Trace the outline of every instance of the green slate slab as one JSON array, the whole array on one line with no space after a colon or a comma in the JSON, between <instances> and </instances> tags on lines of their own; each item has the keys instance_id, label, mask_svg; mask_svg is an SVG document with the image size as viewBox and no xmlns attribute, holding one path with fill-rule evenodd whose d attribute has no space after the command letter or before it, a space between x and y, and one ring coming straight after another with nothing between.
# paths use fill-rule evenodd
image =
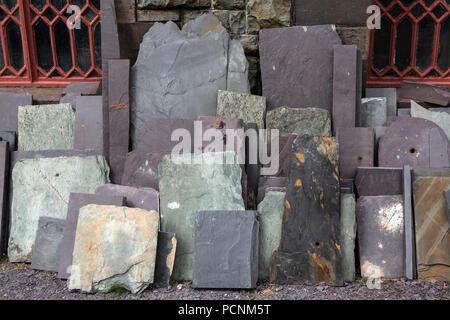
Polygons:
<instances>
[{"instance_id":1,"label":"green slate slab","mask_svg":"<svg viewBox=\"0 0 450 320\"><path fill-rule=\"evenodd\" d=\"M355 242L357 226L356 223L356 202L354 194L341 194L340 227L340 235L342 254L342 266L344 281L351 282L355 281Z\"/></svg>"}]
</instances>

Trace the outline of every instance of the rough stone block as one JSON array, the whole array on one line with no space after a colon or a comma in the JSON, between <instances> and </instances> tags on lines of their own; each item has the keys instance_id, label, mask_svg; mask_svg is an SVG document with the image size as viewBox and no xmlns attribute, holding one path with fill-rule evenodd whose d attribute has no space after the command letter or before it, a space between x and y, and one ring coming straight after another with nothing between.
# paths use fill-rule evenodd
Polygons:
<instances>
[{"instance_id":1,"label":"rough stone block","mask_svg":"<svg viewBox=\"0 0 450 320\"><path fill-rule=\"evenodd\" d=\"M195 218L195 250L194 267L193 288L235 288L250 289L255 288L258 277L258 256L259 234L259 223L257 218L258 214L256 211L199 211Z\"/></svg>"},{"instance_id":2,"label":"rough stone block","mask_svg":"<svg viewBox=\"0 0 450 320\"><path fill-rule=\"evenodd\" d=\"M366 88L365 93L365 97L367 98L386 97L387 101L387 117L392 116L396 116L397 114L397 89L395 88Z\"/></svg>"},{"instance_id":3,"label":"rough stone block","mask_svg":"<svg viewBox=\"0 0 450 320\"><path fill-rule=\"evenodd\" d=\"M7 195L8 190L9 166L9 158L10 154L9 151L8 142L0 141L0 256L6 249L6 245L7 241L6 237L7 233L7 221L8 223L7 214L7 209L8 199Z\"/></svg>"},{"instance_id":4,"label":"rough stone block","mask_svg":"<svg viewBox=\"0 0 450 320\"><path fill-rule=\"evenodd\" d=\"M403 194L402 168L383 168L375 167L377 168L359 167L356 174L355 185L359 196L371 196L394 195L399 195Z\"/></svg>"},{"instance_id":5,"label":"rough stone block","mask_svg":"<svg viewBox=\"0 0 450 320\"><path fill-rule=\"evenodd\" d=\"M292 25L291 18L291 14L292 2L289 0L247 0L247 6L248 16L247 14L248 33L256 33L260 30L270 28L288 27Z\"/></svg>"},{"instance_id":6,"label":"rough stone block","mask_svg":"<svg viewBox=\"0 0 450 320\"><path fill-rule=\"evenodd\" d=\"M340 37L344 45L356 45L361 52L362 55L363 65L365 65L365 63L368 59L370 48L370 38L371 30L366 27L368 26L360 27L352 27L340 26L336 26L336 30Z\"/></svg>"},{"instance_id":7,"label":"rough stone block","mask_svg":"<svg viewBox=\"0 0 450 320\"><path fill-rule=\"evenodd\" d=\"M3 141L9 142L8 143L10 152L12 152L16 150L17 145L16 132L14 131L0 131L0 142Z\"/></svg>"},{"instance_id":8,"label":"rough stone block","mask_svg":"<svg viewBox=\"0 0 450 320\"><path fill-rule=\"evenodd\" d=\"M359 110L357 110L357 127L369 127L373 128L386 126L387 122L387 99L384 97L380 97L378 98L363 98L361 102Z\"/></svg>"},{"instance_id":9,"label":"rough stone block","mask_svg":"<svg viewBox=\"0 0 450 320\"><path fill-rule=\"evenodd\" d=\"M103 123L102 100L102 96L80 96L76 98L76 103L77 107L75 112L74 131L74 148L82 150L86 149L99 151L101 154L103 151L103 131L104 127Z\"/></svg>"},{"instance_id":10,"label":"rough stone block","mask_svg":"<svg viewBox=\"0 0 450 320\"><path fill-rule=\"evenodd\" d=\"M124 197L126 200L126 206L134 208L140 208L149 211L154 211L159 212L159 194L156 190L149 188L138 188L126 186L110 184L106 184L98 187L95 191L96 194L99 195L119 197Z\"/></svg>"},{"instance_id":11,"label":"rough stone block","mask_svg":"<svg viewBox=\"0 0 450 320\"><path fill-rule=\"evenodd\" d=\"M136 20L136 1L131 1L127 0L129 1L115 1L116 9L116 19L117 23L123 24L127 24L134 23Z\"/></svg>"},{"instance_id":12,"label":"rough stone block","mask_svg":"<svg viewBox=\"0 0 450 320\"><path fill-rule=\"evenodd\" d=\"M167 288L169 285L171 275L172 275L176 252L177 240L174 233L162 232L158 232L158 239L157 248L155 269L154 280L154 287L163 287Z\"/></svg>"},{"instance_id":13,"label":"rough stone block","mask_svg":"<svg viewBox=\"0 0 450 320\"><path fill-rule=\"evenodd\" d=\"M0 92L0 108L1 112L0 117L0 131L18 131L18 110L19 106L27 106L33 103L33 99L32 95L28 94L21 94Z\"/></svg>"},{"instance_id":14,"label":"rough stone block","mask_svg":"<svg viewBox=\"0 0 450 320\"><path fill-rule=\"evenodd\" d=\"M342 268L344 281L349 282L353 282L355 279L355 243L357 227L356 218L356 203L354 194L341 194L340 215L340 236L342 256Z\"/></svg>"},{"instance_id":15,"label":"rough stone block","mask_svg":"<svg viewBox=\"0 0 450 320\"><path fill-rule=\"evenodd\" d=\"M244 9L246 1L244 0L212 0L212 4L215 9L235 10L238 9Z\"/></svg>"}]
</instances>

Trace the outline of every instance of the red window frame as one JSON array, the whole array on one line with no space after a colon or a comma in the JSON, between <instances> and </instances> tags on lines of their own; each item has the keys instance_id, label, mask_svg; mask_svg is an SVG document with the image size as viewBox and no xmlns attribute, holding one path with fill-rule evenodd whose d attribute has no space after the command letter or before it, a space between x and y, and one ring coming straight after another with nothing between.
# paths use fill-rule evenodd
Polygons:
<instances>
[{"instance_id":1,"label":"red window frame","mask_svg":"<svg viewBox=\"0 0 450 320\"><path fill-rule=\"evenodd\" d=\"M73 82L98 82L102 79L101 62L101 56L96 59L95 50L94 27L100 27L100 10L93 5L92 0L85 0L85 4L80 12L81 23L85 24L89 33L90 68L84 72L78 65L74 30L68 28L72 66L69 70L65 71L59 66L56 49L54 26L61 20L65 25L68 19L65 13L74 0L68 0L65 6L59 10L53 5L51 0L45 0L45 4L40 10L33 5L31 0L17 0L15 7L10 10L0 0L0 8L6 17L0 23L1 48L3 52L4 67L0 71L0 87L23 87L27 86L36 87L64 87ZM39 23L45 23L49 28L53 66L46 72L39 64L36 43L40 40L35 38L34 26ZM6 29L9 23L14 23L19 27L22 41L23 66L20 70L16 70L11 65ZM47 11L52 11L52 21L46 17ZM84 15L88 13L92 16L90 20ZM98 58L99 65L95 63Z\"/></svg>"},{"instance_id":2,"label":"red window frame","mask_svg":"<svg viewBox=\"0 0 450 320\"><path fill-rule=\"evenodd\" d=\"M412 0L408 1L396 0L389 1L373 0L374 4L380 7L381 11L381 17L389 20L391 27L390 42L386 50L389 50L389 64L382 70L376 68L374 64L375 30L371 30L370 48L368 60L367 81L367 87L401 87L403 80L413 81L444 86L450 86L450 68L447 70L440 70L438 66L439 44L441 25L448 19L450 19L450 1L446 0L434 0L434 2L421 0ZM419 29L420 21L431 18L435 24L432 48L432 56L430 66L425 70L420 71L416 64ZM404 19L409 19L412 26L412 31L410 61L410 65L404 70L400 70L395 66L396 45L397 29L399 25ZM433 12L439 6L446 11L439 19ZM413 14L413 10L418 10L423 13L419 16ZM397 15L390 13L395 11L401 13Z\"/></svg>"}]
</instances>

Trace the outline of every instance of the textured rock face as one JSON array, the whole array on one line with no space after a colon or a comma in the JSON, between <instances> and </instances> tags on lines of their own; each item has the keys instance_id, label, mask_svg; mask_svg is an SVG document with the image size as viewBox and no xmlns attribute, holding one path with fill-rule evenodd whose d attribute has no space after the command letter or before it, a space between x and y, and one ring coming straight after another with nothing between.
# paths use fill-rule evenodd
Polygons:
<instances>
[{"instance_id":1,"label":"textured rock face","mask_svg":"<svg viewBox=\"0 0 450 320\"><path fill-rule=\"evenodd\" d=\"M263 94L267 99L267 111L283 106L294 108L314 107L332 111L333 85L333 47L342 43L332 24L323 26L301 27L295 27L275 29L264 29L260 31L260 59Z\"/></svg>"},{"instance_id":2,"label":"textured rock face","mask_svg":"<svg viewBox=\"0 0 450 320\"><path fill-rule=\"evenodd\" d=\"M157 246L159 217L157 211L147 211L142 209L111 206L90 205L80 208L73 258L73 265L71 275L68 282L69 290L80 290L84 292L108 292L112 289L119 287L124 288L134 293L140 293L153 281Z\"/></svg>"},{"instance_id":3,"label":"textured rock face","mask_svg":"<svg viewBox=\"0 0 450 320\"><path fill-rule=\"evenodd\" d=\"M210 5L210 0L137 0L137 5L138 9L153 8L175 7L179 6L196 7L209 7Z\"/></svg>"},{"instance_id":4,"label":"textured rock face","mask_svg":"<svg viewBox=\"0 0 450 320\"><path fill-rule=\"evenodd\" d=\"M246 126L250 123L256 123L259 129L264 129L264 122L266 106L266 98L259 96L219 90L218 93L218 99L217 116L227 118L238 118L243 120Z\"/></svg>"},{"instance_id":5,"label":"textured rock face","mask_svg":"<svg viewBox=\"0 0 450 320\"><path fill-rule=\"evenodd\" d=\"M144 37L136 64L132 67L130 82L131 110L131 136L133 142L138 136L139 132L145 121L151 118L177 118L194 119L200 116L215 116L217 111L217 90L229 90L249 93L248 74L248 65L242 47L237 40L230 41L229 35L215 16L207 14L187 23L181 31L175 23L171 22L164 24L156 23Z\"/></svg>"},{"instance_id":6,"label":"textured rock face","mask_svg":"<svg viewBox=\"0 0 450 320\"><path fill-rule=\"evenodd\" d=\"M193 274L194 250L194 235L195 215L198 210L245 210L242 194L241 180L242 170L239 164L215 164L212 160L220 160L224 163L227 156L235 160L237 156L234 151L224 153L205 153L200 155L186 154L173 157L165 156L159 166L159 180L161 227L162 231L175 233L178 241L174 270L172 278L176 280L192 280ZM203 164L182 163L192 161Z\"/></svg>"},{"instance_id":7,"label":"textured rock face","mask_svg":"<svg viewBox=\"0 0 450 320\"><path fill-rule=\"evenodd\" d=\"M278 129L280 135L296 134L297 135L322 136L328 137L331 136L331 120L330 113L326 110L315 108L305 108L299 109L284 107L280 107L268 112L266 118L266 124L268 129Z\"/></svg>"},{"instance_id":8,"label":"textured rock face","mask_svg":"<svg viewBox=\"0 0 450 320\"><path fill-rule=\"evenodd\" d=\"M255 288L258 276L258 252L259 224L256 211L201 211L197 213L195 220L195 254L193 288L244 288L246 289Z\"/></svg>"},{"instance_id":9,"label":"textured rock face","mask_svg":"<svg viewBox=\"0 0 450 320\"><path fill-rule=\"evenodd\" d=\"M270 262L273 254L278 248L281 238L282 221L284 210L284 206L285 192L269 191L265 195L263 201L259 203L258 208L260 226L259 255L259 274L258 278L261 280L266 280L270 279Z\"/></svg>"},{"instance_id":10,"label":"textured rock face","mask_svg":"<svg viewBox=\"0 0 450 320\"><path fill-rule=\"evenodd\" d=\"M428 120L433 122L443 130L447 136L450 141L450 114L443 112L437 112L429 111L413 101L411 101L411 116Z\"/></svg>"},{"instance_id":11,"label":"textured rock face","mask_svg":"<svg viewBox=\"0 0 450 320\"><path fill-rule=\"evenodd\" d=\"M87 193L93 193L96 187L109 182L109 168L103 156L96 156L74 157L46 158L22 159L17 161L12 171L12 187L13 191L11 213L11 229L8 250L8 256L11 262L30 262L33 244L35 240L39 217L44 216L65 220L67 212L70 192Z\"/></svg>"},{"instance_id":12,"label":"textured rock face","mask_svg":"<svg viewBox=\"0 0 450 320\"><path fill-rule=\"evenodd\" d=\"M357 122L359 127L368 127L373 128L386 126L387 122L387 100L384 96L380 98L366 98L362 99L358 113L358 118Z\"/></svg>"},{"instance_id":13,"label":"textured rock face","mask_svg":"<svg viewBox=\"0 0 450 320\"><path fill-rule=\"evenodd\" d=\"M252 33L257 32L261 29L267 28L282 27L287 27L291 25L291 0L249 0L247 6L249 12L248 19L248 24L249 32Z\"/></svg>"},{"instance_id":14,"label":"textured rock face","mask_svg":"<svg viewBox=\"0 0 450 320\"><path fill-rule=\"evenodd\" d=\"M356 221L356 203L354 194L341 194L340 228L340 233L342 257L342 265L344 281L351 282L355 281L355 242L357 226Z\"/></svg>"},{"instance_id":15,"label":"textured rock face","mask_svg":"<svg viewBox=\"0 0 450 320\"><path fill-rule=\"evenodd\" d=\"M175 234L171 233L163 232L159 232L158 235L157 251L156 258L155 270L154 279L154 286L159 287L163 287L167 288L169 285L171 275L172 275L175 258L176 249L177 243L177 239L175 238Z\"/></svg>"},{"instance_id":16,"label":"textured rock face","mask_svg":"<svg viewBox=\"0 0 450 320\"><path fill-rule=\"evenodd\" d=\"M19 107L18 116L18 150L21 151L71 149L74 147L74 124L75 116L71 104L60 104L58 105L46 105L24 106Z\"/></svg>"},{"instance_id":17,"label":"textured rock face","mask_svg":"<svg viewBox=\"0 0 450 320\"><path fill-rule=\"evenodd\" d=\"M280 246L272 258L273 270L271 276L273 282L283 284L312 284L325 282L329 285L338 286L343 286L343 275L341 262L342 256L340 238L340 202L338 161L338 145L334 138L298 136L293 144L289 170L289 183L287 188Z\"/></svg>"}]
</instances>

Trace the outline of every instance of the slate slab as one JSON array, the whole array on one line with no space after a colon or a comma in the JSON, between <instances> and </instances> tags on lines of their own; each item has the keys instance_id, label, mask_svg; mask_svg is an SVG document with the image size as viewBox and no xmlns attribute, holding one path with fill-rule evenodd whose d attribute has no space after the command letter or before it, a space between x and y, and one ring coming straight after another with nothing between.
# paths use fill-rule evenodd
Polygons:
<instances>
[{"instance_id":1,"label":"slate slab","mask_svg":"<svg viewBox=\"0 0 450 320\"><path fill-rule=\"evenodd\" d=\"M356 189L359 196L370 196L393 195L399 195L403 194L403 170L400 168L385 168L377 167L373 168L365 167L359 167L357 171L355 182Z\"/></svg>"},{"instance_id":2,"label":"slate slab","mask_svg":"<svg viewBox=\"0 0 450 320\"><path fill-rule=\"evenodd\" d=\"M96 150L102 153L103 151L103 132L104 128L102 110L102 96L80 96L76 98L77 108L75 112L74 133L74 148L82 150L85 149Z\"/></svg>"},{"instance_id":3,"label":"slate slab","mask_svg":"<svg viewBox=\"0 0 450 320\"><path fill-rule=\"evenodd\" d=\"M444 193L445 199L446 199L447 211L448 217L449 215L449 221L450 219L450 190L446 190Z\"/></svg>"},{"instance_id":4,"label":"slate slab","mask_svg":"<svg viewBox=\"0 0 450 320\"><path fill-rule=\"evenodd\" d=\"M101 91L101 87L99 82L72 82L64 89L63 93L66 94L70 94L74 93L75 94L88 96L93 95L98 95Z\"/></svg>"},{"instance_id":5,"label":"slate slab","mask_svg":"<svg viewBox=\"0 0 450 320\"><path fill-rule=\"evenodd\" d=\"M174 233L163 232L159 231L158 234L158 238L156 258L155 268L154 283L154 287L168 288L173 270L174 263L175 259L177 240Z\"/></svg>"},{"instance_id":6,"label":"slate slab","mask_svg":"<svg viewBox=\"0 0 450 320\"><path fill-rule=\"evenodd\" d=\"M258 127L256 123L249 123L247 126L245 141L245 148L246 146L245 155L245 170L247 177L248 187L250 191L253 195L253 200L256 201L256 197L258 190L258 186L260 175L259 150L259 132Z\"/></svg>"},{"instance_id":7,"label":"slate slab","mask_svg":"<svg viewBox=\"0 0 450 320\"><path fill-rule=\"evenodd\" d=\"M340 215L340 236L342 256L342 263L343 277L344 281L349 282L355 281L355 243L357 227L356 218L356 202L354 194L341 194Z\"/></svg>"},{"instance_id":8,"label":"slate slab","mask_svg":"<svg viewBox=\"0 0 450 320\"><path fill-rule=\"evenodd\" d=\"M125 204L125 197L96 194L74 193L70 193L66 221L62 243L62 248L57 270L58 272L58 278L64 279L68 279L71 273L72 259L72 255L75 243L76 232L77 228L79 212L81 208L89 204L105 205L124 206Z\"/></svg>"},{"instance_id":9,"label":"slate slab","mask_svg":"<svg viewBox=\"0 0 450 320\"><path fill-rule=\"evenodd\" d=\"M347 179L354 179L356 175L357 167L374 167L375 145L375 137L373 128L337 128L337 139L339 143L339 158L340 156L339 167L340 177Z\"/></svg>"},{"instance_id":10,"label":"slate slab","mask_svg":"<svg viewBox=\"0 0 450 320\"><path fill-rule=\"evenodd\" d=\"M386 97L387 101L387 116L396 116L397 114L397 89L395 88L366 88L365 93L365 97L368 98Z\"/></svg>"},{"instance_id":11,"label":"slate slab","mask_svg":"<svg viewBox=\"0 0 450 320\"><path fill-rule=\"evenodd\" d=\"M0 131L0 141L7 141L9 145L9 149L11 153L12 152L16 150L17 146L17 136L15 131Z\"/></svg>"},{"instance_id":12,"label":"slate slab","mask_svg":"<svg viewBox=\"0 0 450 320\"><path fill-rule=\"evenodd\" d=\"M280 284L316 284L324 281L331 286L343 286L342 255L340 237L340 195L338 163L338 144L334 138L298 136L295 140L290 158L289 179L285 201L285 211L283 220L281 240L279 248L272 258L274 269L271 275L271 281Z\"/></svg>"},{"instance_id":13,"label":"slate slab","mask_svg":"<svg viewBox=\"0 0 450 320\"><path fill-rule=\"evenodd\" d=\"M18 115L18 151L24 151L59 149L74 149L74 124L75 114L70 104L57 104L55 105L49 105L19 106Z\"/></svg>"},{"instance_id":14,"label":"slate slab","mask_svg":"<svg viewBox=\"0 0 450 320\"><path fill-rule=\"evenodd\" d=\"M258 214L256 211L199 211L195 218L195 250L194 267L193 288L231 288L250 289L255 288L258 277L258 256L259 234L259 223L257 218Z\"/></svg>"},{"instance_id":15,"label":"slate slab","mask_svg":"<svg viewBox=\"0 0 450 320\"><path fill-rule=\"evenodd\" d=\"M22 94L8 93L0 92L0 131L18 131L18 107L32 105L32 95L28 94Z\"/></svg>"},{"instance_id":16,"label":"slate slab","mask_svg":"<svg viewBox=\"0 0 450 320\"><path fill-rule=\"evenodd\" d=\"M241 167L237 162L237 154L233 151L223 153L206 153L198 155L188 154L179 155L174 157L165 156L159 166L159 180L161 227L162 231L175 233L178 241L175 263L172 278L176 280L189 280L193 279L194 257L194 229L196 212L202 210L245 210L241 185L242 171ZM234 164L227 164L226 158L235 160Z\"/></svg>"},{"instance_id":17,"label":"slate slab","mask_svg":"<svg viewBox=\"0 0 450 320\"><path fill-rule=\"evenodd\" d=\"M200 117L195 120L194 126L197 130L197 132L202 132L202 143L195 146L194 144L194 152L210 152L233 151L238 152L240 156L244 156L245 148L245 139L244 135L246 128L251 127L252 123L245 123L242 119L234 118L208 117ZM222 139L223 143L217 144L216 137L217 140ZM231 134L235 134L232 140L231 138Z\"/></svg>"},{"instance_id":18,"label":"slate slab","mask_svg":"<svg viewBox=\"0 0 450 320\"><path fill-rule=\"evenodd\" d=\"M48 271L53 272L57 272L60 258L62 251L62 244L65 225L65 220L61 219L57 219L41 216L38 223L38 228L36 234L36 238L33 249L31 265L32 269Z\"/></svg>"},{"instance_id":19,"label":"slate slab","mask_svg":"<svg viewBox=\"0 0 450 320\"><path fill-rule=\"evenodd\" d=\"M280 177L287 177L289 170L290 156L292 149L292 145L297 135L288 135L286 136L280 136L278 142L279 144L278 157L275 153L273 161L279 164L279 168L276 173L271 176ZM272 151L271 144L267 145L268 154L272 157ZM271 165L262 163L263 167L268 167Z\"/></svg>"},{"instance_id":20,"label":"slate slab","mask_svg":"<svg viewBox=\"0 0 450 320\"><path fill-rule=\"evenodd\" d=\"M384 97L379 97L377 98L363 98L361 101L360 107L357 111L357 127L369 127L373 128L386 126L387 122L387 99Z\"/></svg>"},{"instance_id":21,"label":"slate slab","mask_svg":"<svg viewBox=\"0 0 450 320\"><path fill-rule=\"evenodd\" d=\"M356 112L359 108L362 96L362 60L361 53L355 45L338 45L334 47L334 60L333 83L333 106L332 110L333 118L333 133L335 136L337 128L351 128L356 126Z\"/></svg>"},{"instance_id":22,"label":"slate slab","mask_svg":"<svg viewBox=\"0 0 450 320\"><path fill-rule=\"evenodd\" d=\"M35 239L39 217L44 216L61 219L66 219L69 196L71 192L92 193L96 187L109 182L109 168L103 156L72 156L74 157L40 158L21 159L16 161L12 170L12 187L13 191L10 217L10 233L8 249L8 256L11 262L31 262L32 247Z\"/></svg>"},{"instance_id":23,"label":"slate slab","mask_svg":"<svg viewBox=\"0 0 450 320\"><path fill-rule=\"evenodd\" d=\"M407 81L403 81L403 86L397 90L399 100L413 100L419 102L426 102L446 107L446 106L450 105L450 91L448 88L435 86L423 83L419 83Z\"/></svg>"},{"instance_id":24,"label":"slate slab","mask_svg":"<svg viewBox=\"0 0 450 320\"><path fill-rule=\"evenodd\" d=\"M286 191L287 183L287 178L285 177L279 177L261 176L259 180L258 187L257 200L257 204L258 204L262 201L269 190L273 190L275 189Z\"/></svg>"},{"instance_id":25,"label":"slate slab","mask_svg":"<svg viewBox=\"0 0 450 320\"><path fill-rule=\"evenodd\" d=\"M378 156L379 166L384 167L403 167L403 165L409 165L412 167L431 167L438 168L450 166L450 152L448 139L444 132L437 125L430 121L418 118L400 118L392 123L385 133L380 139L379 144Z\"/></svg>"},{"instance_id":26,"label":"slate slab","mask_svg":"<svg viewBox=\"0 0 450 320\"><path fill-rule=\"evenodd\" d=\"M59 101L60 104L69 104L71 105L73 110L76 110L76 102L77 98L82 96L81 94L77 93L67 93L69 94L65 94Z\"/></svg>"},{"instance_id":27,"label":"slate slab","mask_svg":"<svg viewBox=\"0 0 450 320\"><path fill-rule=\"evenodd\" d=\"M6 250L7 236L7 209L8 199L7 195L8 193L9 163L9 159L10 155L9 151L8 142L0 141L0 255Z\"/></svg>"},{"instance_id":28,"label":"slate slab","mask_svg":"<svg viewBox=\"0 0 450 320\"><path fill-rule=\"evenodd\" d=\"M126 186L111 184L106 184L96 188L95 193L98 195L120 197L124 197L126 200L126 206L134 208L140 208L149 211L154 211L159 212L159 194L156 190L149 188L138 188Z\"/></svg>"},{"instance_id":29,"label":"slate slab","mask_svg":"<svg viewBox=\"0 0 450 320\"><path fill-rule=\"evenodd\" d=\"M450 114L443 112L436 112L430 111L424 108L415 102L411 100L411 116L413 117L425 119L431 121L441 128L446 134L448 139L450 139Z\"/></svg>"},{"instance_id":30,"label":"slate slab","mask_svg":"<svg viewBox=\"0 0 450 320\"><path fill-rule=\"evenodd\" d=\"M356 205L359 250L361 273L361 277L374 278L399 278L405 275L404 211L402 195L392 195L388 196L364 196L359 198Z\"/></svg>"},{"instance_id":31,"label":"slate slab","mask_svg":"<svg viewBox=\"0 0 450 320\"><path fill-rule=\"evenodd\" d=\"M158 165L165 154L160 153L142 153L136 150L127 154L126 157L123 176L122 177L121 184L126 186L141 187L152 188L159 191Z\"/></svg>"},{"instance_id":32,"label":"slate slab","mask_svg":"<svg viewBox=\"0 0 450 320\"><path fill-rule=\"evenodd\" d=\"M411 280L415 278L417 273L416 267L415 244L415 238L414 219L412 205L412 190L411 169L407 164L403 169L403 193L404 215L404 222L405 244L405 277Z\"/></svg>"},{"instance_id":33,"label":"slate slab","mask_svg":"<svg viewBox=\"0 0 450 320\"><path fill-rule=\"evenodd\" d=\"M267 111L283 106L294 108L313 107L325 109L331 113L333 100L333 46L342 44L341 40L335 30L334 25L322 25L322 26L278 28L268 29L262 29L259 33L259 49L263 94L267 99Z\"/></svg>"}]
</instances>

